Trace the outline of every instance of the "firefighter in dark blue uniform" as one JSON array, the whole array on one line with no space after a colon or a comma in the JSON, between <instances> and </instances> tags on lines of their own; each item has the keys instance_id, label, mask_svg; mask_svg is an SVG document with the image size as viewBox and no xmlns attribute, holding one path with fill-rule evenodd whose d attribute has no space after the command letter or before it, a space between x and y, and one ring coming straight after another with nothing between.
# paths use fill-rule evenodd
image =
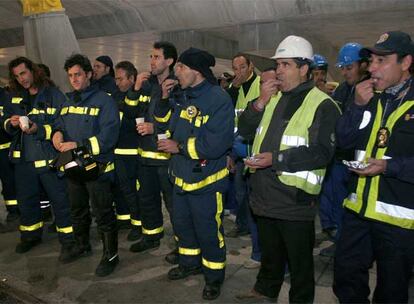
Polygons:
<instances>
[{"instance_id":1,"label":"firefighter in dark blue uniform","mask_svg":"<svg viewBox=\"0 0 414 304\"><path fill-rule=\"evenodd\" d=\"M141 236L141 227L142 225L139 212L139 208L138 191L140 186L138 178L138 142L139 136L136 130L136 126L135 119L138 108L138 103L127 98L127 91L134 85L138 71L130 61L122 61L117 64L115 68L115 78L119 91L113 96L118 105L121 122L119 137L115 152L115 165L116 181L114 197L117 215L118 227L131 226L133 227L126 238L130 241L137 241Z\"/></svg>"},{"instance_id":2,"label":"firefighter in dark blue uniform","mask_svg":"<svg viewBox=\"0 0 414 304\"><path fill-rule=\"evenodd\" d=\"M110 96L115 95L118 90L114 77L115 76L114 72L112 59L108 56L104 55L96 58L93 67L93 73L92 84L98 86L98 88L106 93Z\"/></svg>"},{"instance_id":3,"label":"firefighter in dark blue uniform","mask_svg":"<svg viewBox=\"0 0 414 304\"><path fill-rule=\"evenodd\" d=\"M377 270L376 285L372 298L372 303L407 303L409 299L409 289L414 261L414 118L414 78L411 74L414 66L414 45L408 33L396 31L382 34L373 47L361 49L360 55L370 58L369 71L371 77L356 85L354 99L336 125L338 145L342 148L355 150L355 159L369 165L363 169L353 169L349 185L350 193L344 201L344 214L341 234L338 241L335 256L333 290L340 303L370 303L369 270L375 261Z\"/></svg>"},{"instance_id":4,"label":"firefighter in dark blue uniform","mask_svg":"<svg viewBox=\"0 0 414 304\"><path fill-rule=\"evenodd\" d=\"M59 258L62 262L69 262L77 258L72 252L74 245L73 230L70 215L70 210L65 181L54 172L49 170L48 165L54 158L56 153L50 141L52 128L65 98L63 94L47 79L39 71L36 65L25 57L19 57L9 62L10 86L11 90L10 101L6 103L4 110L5 114L4 128L12 137L12 143L10 149L10 157L15 166L15 176L18 205L20 212L20 220L21 242L16 247L16 253L24 253L41 242L43 222L41 217L40 198L40 185L42 185L54 205L56 220L56 225L62 247L61 254ZM29 121L28 126L24 125Z\"/></svg>"},{"instance_id":5,"label":"firefighter in dark blue uniform","mask_svg":"<svg viewBox=\"0 0 414 304\"><path fill-rule=\"evenodd\" d=\"M139 176L140 188L139 192L140 204L140 209L142 221L142 230L143 238L138 242L129 247L131 252L140 252L160 246L160 240L164 234L162 207L162 197L171 219L172 209L172 185L169 180L168 175L168 169L170 154L157 151L157 139L159 134L163 134L167 128L171 114L169 104L161 102L161 84L168 78L172 77L171 72L177 58L177 52L174 46L168 42L155 42L151 55L151 72L143 72L138 75L134 89L128 92L128 99L139 104L138 118L142 118L146 121L137 124L137 131L140 135L139 142L139 159L140 165ZM155 116L155 108L160 108ZM173 253L173 257L178 255Z\"/></svg>"},{"instance_id":6,"label":"firefighter in dark blue uniform","mask_svg":"<svg viewBox=\"0 0 414 304\"><path fill-rule=\"evenodd\" d=\"M2 128L0 131L0 178L2 185L2 193L7 212L6 225L0 224L0 232L8 232L16 230L18 228L19 218L19 213L17 203L14 179L14 168L9 159L9 150L11 143L11 137ZM0 88L0 121L4 115L4 105L8 98L7 93L4 88Z\"/></svg>"},{"instance_id":7,"label":"firefighter in dark blue uniform","mask_svg":"<svg viewBox=\"0 0 414 304\"><path fill-rule=\"evenodd\" d=\"M203 292L203 299L212 300L219 296L221 285L224 281L226 254L222 225L223 195L228 186L228 177L229 173L226 166L226 156L232 146L234 122L234 111L230 96L219 87L209 67L215 65L215 58L207 52L194 48L190 48L181 54L176 65L175 72L183 92L173 97L175 107L171 125L172 139L165 139L158 142L158 149L173 155L170 166L171 176L174 184L173 199L173 218L175 231L178 238L179 248L179 266L170 270L168 276L170 280L181 279L193 274L203 272L206 283ZM175 85L174 80L167 80L163 86L163 96L168 96L168 90Z\"/></svg>"},{"instance_id":8,"label":"firefighter in dark blue uniform","mask_svg":"<svg viewBox=\"0 0 414 304\"><path fill-rule=\"evenodd\" d=\"M100 175L86 180L84 176L69 176L68 172L79 163L74 162L68 163L65 167L65 171L68 176L68 191L71 204L72 218L75 235L79 248L79 254L86 254L90 253L89 233L91 218L89 211L89 198L96 213L96 220L99 233L103 243L103 256L95 272L97 276L105 276L112 273L119 261L118 254L118 238L115 214L112 205L111 183L114 179L114 149L119 135L119 114L115 101L105 93L101 91L95 86L89 85L92 74L92 67L88 58L78 53L68 58L65 63L65 68L74 91L68 94L69 99L65 102L60 112L60 116L54 127L52 138L54 147L62 153L76 149L87 149L87 155L93 158L96 162L85 168L85 173L98 167Z\"/></svg>"}]
</instances>

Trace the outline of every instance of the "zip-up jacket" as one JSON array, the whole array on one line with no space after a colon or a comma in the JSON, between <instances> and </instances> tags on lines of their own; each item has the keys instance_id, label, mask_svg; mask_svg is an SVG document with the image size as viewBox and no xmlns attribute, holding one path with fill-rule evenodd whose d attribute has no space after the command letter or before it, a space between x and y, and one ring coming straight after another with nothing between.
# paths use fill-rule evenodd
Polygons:
<instances>
[{"instance_id":1,"label":"zip-up jacket","mask_svg":"<svg viewBox=\"0 0 414 304\"><path fill-rule=\"evenodd\" d=\"M57 88L53 86L39 88L37 95L30 96L27 90L21 92L11 93L9 100L4 107L5 120L3 124L5 129L12 137L12 142L10 150L10 159L15 163L22 161L28 161L33 162L36 168L45 167L55 157L57 152L53 147L51 141L52 126L56 120L58 116L62 106L66 99L63 93ZM36 133L29 135L21 131L19 127L14 128L10 123L10 117L14 115L28 116L30 120L36 123L38 129Z\"/></svg>"},{"instance_id":2,"label":"zip-up jacket","mask_svg":"<svg viewBox=\"0 0 414 304\"><path fill-rule=\"evenodd\" d=\"M291 119L301 106L309 92L315 87L312 81L307 81L290 91L281 93L281 97L276 106L259 150L260 153L267 152L272 153L272 166L264 169L257 170L250 177L250 183L252 190L250 197L250 204L256 215L285 220L313 220L315 215L316 207L315 203L317 196L306 192L298 187L285 185L278 177L279 172L299 172L326 168L335 151L335 124L340 114L339 109L328 97L320 103L315 112L313 120L308 129L308 137L307 144L301 144L296 147L282 150L280 144L288 141L281 141ZM251 102L240 117L239 131L241 135L248 139L253 139L265 112L257 112Z\"/></svg>"},{"instance_id":3,"label":"zip-up jacket","mask_svg":"<svg viewBox=\"0 0 414 304\"><path fill-rule=\"evenodd\" d=\"M338 144L343 148L354 148L357 159L364 160L370 157L378 159L386 159L387 165L384 173L371 177L362 177L352 174L350 184L350 194L344 202L344 206L365 219L378 221L407 229L414 229L414 199L413 195L414 181L414 78L410 79L404 89L408 89L407 93L398 94L397 98L386 93L376 94L366 106L359 106L353 103L339 120L337 126L337 132ZM387 127L389 134L386 147L378 147L377 142L379 130Z\"/></svg>"},{"instance_id":4,"label":"zip-up jacket","mask_svg":"<svg viewBox=\"0 0 414 304\"><path fill-rule=\"evenodd\" d=\"M194 87L186 89L175 100L175 106L170 128L175 141L179 143L180 154L173 154L170 165L173 182L178 189L185 192L200 192L224 190L227 186L227 177L229 173L226 167L226 156L232 145L234 122L234 112L230 97L225 91L218 86L205 81Z\"/></svg>"},{"instance_id":5,"label":"zip-up jacket","mask_svg":"<svg viewBox=\"0 0 414 304\"><path fill-rule=\"evenodd\" d=\"M116 85L115 78L108 74L106 75L105 75L98 80L92 82L92 85L96 85L98 88L106 93L111 96L117 93L118 89L118 88Z\"/></svg>"},{"instance_id":6,"label":"zip-up jacket","mask_svg":"<svg viewBox=\"0 0 414 304\"><path fill-rule=\"evenodd\" d=\"M7 149L10 147L11 143L11 136L7 133L5 132L4 128L0 128L0 150ZM4 105L8 100L8 96L5 90L6 89L0 88L0 122L4 123Z\"/></svg>"},{"instance_id":7,"label":"zip-up jacket","mask_svg":"<svg viewBox=\"0 0 414 304\"><path fill-rule=\"evenodd\" d=\"M162 96L161 87L156 76L152 75L148 80L143 83L142 87L139 91L129 90L127 96L130 103L138 104L137 117L144 117L146 122L154 123L154 133L150 135L139 136L139 149L140 159L143 164L152 166L167 165L170 158L170 154L161 152L157 150L157 134L165 133L168 128L171 115L171 109L169 103L161 100ZM154 115L156 111L158 115Z\"/></svg>"},{"instance_id":8,"label":"zip-up jacket","mask_svg":"<svg viewBox=\"0 0 414 304\"><path fill-rule=\"evenodd\" d=\"M59 118L54 126L54 131L61 131L64 136L64 141L77 141L78 147L83 146L87 147L94 159L102 163L112 162L114 159L114 149L118 140L120 124L119 113L116 103L112 98L95 86L90 86L81 92L72 92L68 94L68 98L61 109Z\"/></svg>"},{"instance_id":9,"label":"zip-up jacket","mask_svg":"<svg viewBox=\"0 0 414 304\"><path fill-rule=\"evenodd\" d=\"M120 129L118 141L115 151L115 155L120 156L138 156L139 136L136 129L136 125L135 118L138 114L138 102L130 101L127 96L127 92L122 92L118 91L115 95L118 99L116 101L118 106L120 118Z\"/></svg>"}]
</instances>

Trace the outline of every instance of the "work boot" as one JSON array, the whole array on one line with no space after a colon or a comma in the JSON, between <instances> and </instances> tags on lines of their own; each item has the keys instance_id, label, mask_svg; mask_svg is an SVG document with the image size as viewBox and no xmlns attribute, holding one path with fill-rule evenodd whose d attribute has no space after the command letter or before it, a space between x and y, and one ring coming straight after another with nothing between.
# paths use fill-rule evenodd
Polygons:
<instances>
[{"instance_id":1,"label":"work boot","mask_svg":"<svg viewBox=\"0 0 414 304\"><path fill-rule=\"evenodd\" d=\"M118 250L118 235L117 231L112 231L110 232L105 232L101 233L101 237L103 241L103 253L101 261L97 267L95 272L96 276L102 277L110 275L118 264L119 263Z\"/></svg>"},{"instance_id":2,"label":"work boot","mask_svg":"<svg viewBox=\"0 0 414 304\"><path fill-rule=\"evenodd\" d=\"M35 239L33 240L27 240L23 241L23 240L18 244L17 245L15 249L15 252L21 254L25 253L29 251L34 247L40 244L41 243L41 239Z\"/></svg>"},{"instance_id":3,"label":"work boot","mask_svg":"<svg viewBox=\"0 0 414 304\"><path fill-rule=\"evenodd\" d=\"M200 267L194 267L191 268L180 266L173 268L168 272L168 279L171 280L179 280L187 277L191 275L195 275L203 273L202 272L202 268Z\"/></svg>"},{"instance_id":4,"label":"work boot","mask_svg":"<svg viewBox=\"0 0 414 304\"><path fill-rule=\"evenodd\" d=\"M143 239L138 242L130 246L130 251L133 252L142 252L146 251L150 249L158 248L160 245L160 240L153 240Z\"/></svg>"},{"instance_id":5,"label":"work boot","mask_svg":"<svg viewBox=\"0 0 414 304\"><path fill-rule=\"evenodd\" d=\"M129 241L138 241L142 236L142 230L141 226L133 226L131 230L128 234L127 239Z\"/></svg>"},{"instance_id":6,"label":"work boot","mask_svg":"<svg viewBox=\"0 0 414 304\"><path fill-rule=\"evenodd\" d=\"M165 260L169 263L173 265L175 265L179 263L179 256L178 247L177 247L174 249L169 253L165 256Z\"/></svg>"},{"instance_id":7,"label":"work boot","mask_svg":"<svg viewBox=\"0 0 414 304\"><path fill-rule=\"evenodd\" d=\"M73 262L83 256L84 256L84 252L74 241L73 243L65 244L62 245L60 254L58 259L61 263L66 264Z\"/></svg>"},{"instance_id":8,"label":"work boot","mask_svg":"<svg viewBox=\"0 0 414 304\"><path fill-rule=\"evenodd\" d=\"M77 246L78 247L80 251L82 256L89 256L92 254L92 250L90 242L89 233L89 228L81 231L75 231L75 238Z\"/></svg>"},{"instance_id":9,"label":"work boot","mask_svg":"<svg viewBox=\"0 0 414 304\"><path fill-rule=\"evenodd\" d=\"M221 284L217 283L213 283L215 284L206 284L203 290L202 294L202 298L205 300L213 300L219 297L220 293Z\"/></svg>"}]
</instances>

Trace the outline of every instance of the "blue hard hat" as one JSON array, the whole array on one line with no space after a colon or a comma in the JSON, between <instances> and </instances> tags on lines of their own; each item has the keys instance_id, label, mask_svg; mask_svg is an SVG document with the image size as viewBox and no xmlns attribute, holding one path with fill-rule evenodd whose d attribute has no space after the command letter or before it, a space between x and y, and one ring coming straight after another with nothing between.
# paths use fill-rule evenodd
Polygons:
<instances>
[{"instance_id":1,"label":"blue hard hat","mask_svg":"<svg viewBox=\"0 0 414 304\"><path fill-rule=\"evenodd\" d=\"M359 54L362 47L363 46L358 43L350 42L351 43L346 43L340 50L337 59L336 65L337 67L341 67L349 65L353 63L362 59Z\"/></svg>"},{"instance_id":2,"label":"blue hard hat","mask_svg":"<svg viewBox=\"0 0 414 304\"><path fill-rule=\"evenodd\" d=\"M314 54L313 59L312 69L313 68L320 68L327 69L328 65L328 63L327 59L323 56L319 54Z\"/></svg>"}]
</instances>

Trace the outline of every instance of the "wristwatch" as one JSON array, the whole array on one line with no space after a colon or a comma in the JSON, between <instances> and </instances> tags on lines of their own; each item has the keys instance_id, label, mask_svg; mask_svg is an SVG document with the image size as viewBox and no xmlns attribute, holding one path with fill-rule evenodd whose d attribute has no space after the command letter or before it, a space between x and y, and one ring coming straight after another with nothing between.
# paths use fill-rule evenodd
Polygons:
<instances>
[{"instance_id":1,"label":"wristwatch","mask_svg":"<svg viewBox=\"0 0 414 304\"><path fill-rule=\"evenodd\" d=\"M177 148L178 146L179 153L184 155L185 154L184 145L182 143L178 143Z\"/></svg>"}]
</instances>

